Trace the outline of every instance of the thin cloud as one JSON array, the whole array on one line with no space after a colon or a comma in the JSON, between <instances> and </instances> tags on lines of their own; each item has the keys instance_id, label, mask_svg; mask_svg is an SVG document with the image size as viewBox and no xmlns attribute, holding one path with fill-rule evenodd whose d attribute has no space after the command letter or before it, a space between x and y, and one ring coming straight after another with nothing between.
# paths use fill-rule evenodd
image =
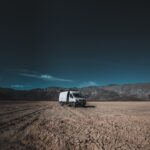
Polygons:
<instances>
[{"instance_id":1,"label":"thin cloud","mask_svg":"<svg viewBox=\"0 0 150 150\"><path fill-rule=\"evenodd\" d=\"M78 86L81 87L85 87L91 86L95 86L99 85L95 82L93 81L89 81L88 82L84 82Z\"/></svg>"},{"instance_id":2,"label":"thin cloud","mask_svg":"<svg viewBox=\"0 0 150 150\"><path fill-rule=\"evenodd\" d=\"M72 80L64 79L62 78L54 77L50 75L40 75L40 77L41 79L50 80L60 81L65 82L75 82Z\"/></svg>"},{"instance_id":3,"label":"thin cloud","mask_svg":"<svg viewBox=\"0 0 150 150\"><path fill-rule=\"evenodd\" d=\"M21 89L25 87L24 85L16 84L15 85L11 85L11 88L16 88Z\"/></svg>"},{"instance_id":4,"label":"thin cloud","mask_svg":"<svg viewBox=\"0 0 150 150\"><path fill-rule=\"evenodd\" d=\"M38 74L38 72L36 71L34 71L26 69L6 69L9 71L16 73L27 73L34 74Z\"/></svg>"},{"instance_id":5,"label":"thin cloud","mask_svg":"<svg viewBox=\"0 0 150 150\"><path fill-rule=\"evenodd\" d=\"M21 76L30 77L36 78L40 78L40 76L35 74L27 73L20 73Z\"/></svg>"},{"instance_id":6,"label":"thin cloud","mask_svg":"<svg viewBox=\"0 0 150 150\"><path fill-rule=\"evenodd\" d=\"M72 80L60 78L45 74L40 74L26 73L20 73L21 76L35 78L44 80L49 81L54 81L67 82L75 82Z\"/></svg>"}]
</instances>

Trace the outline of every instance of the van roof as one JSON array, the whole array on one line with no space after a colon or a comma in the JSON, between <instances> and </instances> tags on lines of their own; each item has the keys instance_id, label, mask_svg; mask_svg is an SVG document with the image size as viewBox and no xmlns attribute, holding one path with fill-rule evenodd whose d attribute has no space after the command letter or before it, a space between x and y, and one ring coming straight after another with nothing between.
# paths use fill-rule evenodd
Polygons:
<instances>
[{"instance_id":1,"label":"van roof","mask_svg":"<svg viewBox=\"0 0 150 150\"><path fill-rule=\"evenodd\" d=\"M70 90L66 90L68 91L64 91L60 93L66 92L75 93L79 93L81 91Z\"/></svg>"},{"instance_id":2,"label":"van roof","mask_svg":"<svg viewBox=\"0 0 150 150\"><path fill-rule=\"evenodd\" d=\"M81 91L70 91L70 93L79 93Z\"/></svg>"}]
</instances>

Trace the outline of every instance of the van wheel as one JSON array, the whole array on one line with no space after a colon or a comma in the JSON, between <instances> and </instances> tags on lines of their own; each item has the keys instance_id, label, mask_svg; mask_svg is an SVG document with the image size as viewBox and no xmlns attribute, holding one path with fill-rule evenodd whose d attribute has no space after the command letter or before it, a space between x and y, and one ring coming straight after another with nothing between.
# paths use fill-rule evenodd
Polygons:
<instances>
[{"instance_id":1,"label":"van wheel","mask_svg":"<svg viewBox=\"0 0 150 150\"><path fill-rule=\"evenodd\" d=\"M60 105L63 106L65 104L62 102L60 102Z\"/></svg>"},{"instance_id":2,"label":"van wheel","mask_svg":"<svg viewBox=\"0 0 150 150\"><path fill-rule=\"evenodd\" d=\"M82 104L81 107L85 107L85 104Z\"/></svg>"},{"instance_id":3,"label":"van wheel","mask_svg":"<svg viewBox=\"0 0 150 150\"><path fill-rule=\"evenodd\" d=\"M72 107L73 106L72 103L69 103L68 106Z\"/></svg>"},{"instance_id":4,"label":"van wheel","mask_svg":"<svg viewBox=\"0 0 150 150\"><path fill-rule=\"evenodd\" d=\"M76 103L74 101L72 104L73 107L76 107Z\"/></svg>"}]
</instances>

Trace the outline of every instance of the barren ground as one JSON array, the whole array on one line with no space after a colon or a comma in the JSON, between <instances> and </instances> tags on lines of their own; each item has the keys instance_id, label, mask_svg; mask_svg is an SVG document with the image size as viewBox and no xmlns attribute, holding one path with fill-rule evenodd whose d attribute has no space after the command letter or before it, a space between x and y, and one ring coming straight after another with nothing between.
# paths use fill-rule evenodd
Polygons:
<instances>
[{"instance_id":1,"label":"barren ground","mask_svg":"<svg viewBox=\"0 0 150 150\"><path fill-rule=\"evenodd\" d=\"M20 150L18 149L59 150L100 150L112 150L116 149L127 150L150 150L150 102L88 102L87 107L83 108L76 108L65 106L61 107L57 102L0 102L0 149L15 149Z\"/></svg>"}]
</instances>

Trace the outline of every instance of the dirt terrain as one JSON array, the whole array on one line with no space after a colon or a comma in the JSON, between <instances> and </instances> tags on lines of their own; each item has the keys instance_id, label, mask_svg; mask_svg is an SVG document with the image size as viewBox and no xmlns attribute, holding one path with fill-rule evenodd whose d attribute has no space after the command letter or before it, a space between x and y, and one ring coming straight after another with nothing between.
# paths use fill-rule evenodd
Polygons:
<instances>
[{"instance_id":1,"label":"dirt terrain","mask_svg":"<svg viewBox=\"0 0 150 150\"><path fill-rule=\"evenodd\" d=\"M76 108L65 106L61 107L57 102L0 102L0 149L4 150L7 149L18 149L59 150L120 150L128 150L126 149L135 150L150 150L150 102L88 102L87 106L83 108L78 107Z\"/></svg>"}]
</instances>

